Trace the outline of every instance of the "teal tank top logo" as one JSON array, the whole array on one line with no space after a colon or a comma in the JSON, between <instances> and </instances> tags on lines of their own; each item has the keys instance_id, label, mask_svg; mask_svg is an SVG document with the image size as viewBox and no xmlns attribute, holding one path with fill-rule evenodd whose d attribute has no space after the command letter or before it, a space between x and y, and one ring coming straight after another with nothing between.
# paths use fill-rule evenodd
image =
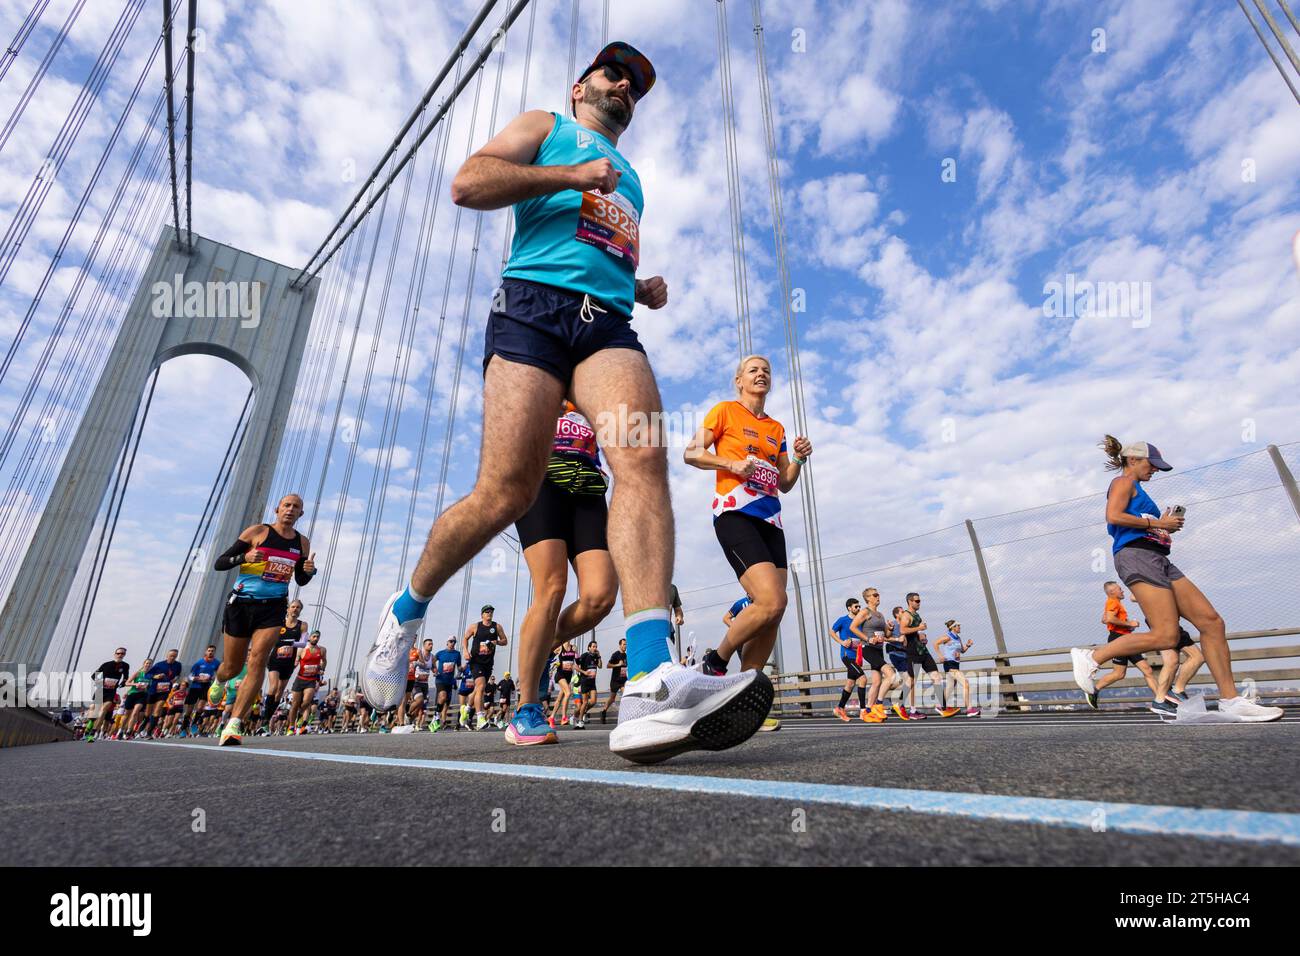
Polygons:
<instances>
[{"instance_id":1,"label":"teal tank top logo","mask_svg":"<svg viewBox=\"0 0 1300 956\"><path fill-rule=\"evenodd\" d=\"M643 195L639 176L627 160L606 137L556 113L552 131L542 143L532 165L576 165L607 157L622 174L615 192L608 195L569 189L514 204L515 227L510 256L502 277L527 280L587 295L630 316L634 303L635 274L640 255L640 221L643 209Z\"/></svg>"}]
</instances>

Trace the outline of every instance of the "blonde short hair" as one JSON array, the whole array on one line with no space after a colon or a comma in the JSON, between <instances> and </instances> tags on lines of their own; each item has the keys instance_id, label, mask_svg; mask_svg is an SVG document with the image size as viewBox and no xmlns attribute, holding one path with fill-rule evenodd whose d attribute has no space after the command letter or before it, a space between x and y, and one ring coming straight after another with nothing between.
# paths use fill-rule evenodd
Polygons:
<instances>
[{"instance_id":1,"label":"blonde short hair","mask_svg":"<svg viewBox=\"0 0 1300 956\"><path fill-rule=\"evenodd\" d=\"M760 354L751 354L742 358L738 364L733 380L736 384L736 390L738 395L741 390L738 381L746 365L753 359L760 359L767 364L769 371L769 378L771 373L771 361L767 357Z\"/></svg>"}]
</instances>

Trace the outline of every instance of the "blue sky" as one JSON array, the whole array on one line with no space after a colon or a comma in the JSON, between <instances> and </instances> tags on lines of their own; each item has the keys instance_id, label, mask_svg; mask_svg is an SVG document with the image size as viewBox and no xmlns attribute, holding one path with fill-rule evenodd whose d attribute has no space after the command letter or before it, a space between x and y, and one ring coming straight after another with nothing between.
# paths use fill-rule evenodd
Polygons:
<instances>
[{"instance_id":1,"label":"blue sky","mask_svg":"<svg viewBox=\"0 0 1300 956\"><path fill-rule=\"evenodd\" d=\"M799 332L826 555L841 555L986 516L1096 493L1106 485L1095 444L1103 432L1156 442L1181 469L1300 439L1300 302L1289 242L1300 226L1300 112L1235 6L1138 0L1033 3L767 2L763 4L793 283L807 294ZM304 263L421 94L477 4L325 3L205 3L199 5L205 50L198 56L193 214L195 231L277 261ZM653 58L661 78L621 145L646 182L642 272L668 278L670 307L635 315L670 410L699 412L730 395L735 325L713 3L685 0L647 4L612 0L611 32ZM141 645L152 634L242 401L243 376L218 361L190 356L165 366L87 640L87 663L118 643ZM434 160L432 136L418 157L385 327L376 335L378 287L389 258L401 179L379 242L374 293L363 316L342 424L355 415L367 353L379 344L355 476L334 535L348 445L336 437L314 539L338 555L329 605L346 604L378 439L424 191ZM790 412L749 4L728 3L754 334L778 375L770 412L788 423ZM0 324L6 348L157 34L157 10L148 6L0 294ZM409 380L395 393L403 413L367 607L352 617L371 621L396 578L454 214L443 187ZM0 212L8 223L122 5L89 4L0 158ZM707 522L711 480L673 455L672 486L678 529L678 582L687 595L700 643L712 643L735 590ZM0 396L9 421L160 83L154 70ZM478 451L477 364L487 300L498 270L505 218L487 216L471 307L447 499L466 492ZM567 81L570 2L539 0L527 107L557 108ZM1133 284L1149 292L1150 317L1044 315L1045 285L1066 279ZM1069 609L1051 627L1063 634L1092 626L1096 529L1050 557ZM986 632L966 557L901 578ZM416 513L417 541L431 520L451 379L444 349ZM7 116L71 3L55 1L0 88L0 114ZM509 608L514 557L504 545L480 556L471 603ZM507 41L497 127L519 108L526 12ZM446 315L453 343L465 294L465 251L474 218L466 214ZM437 599L430 633L458 632L459 578ZM883 565L867 554L828 565L833 608L856 571ZM445 175L457 168L468 141L471 88L455 113ZM600 3L583 0L578 60L600 47ZM490 61L472 146L485 140L497 57ZM915 547L935 556L969 544L945 531ZM0 5L0 34L13 35L27 5ZM786 502L791 547L803 544L798 495ZM1188 527L1186 553L1212 555L1209 533ZM155 239L154 226L124 240L134 249ZM1286 510L1252 517L1285 530ZM1295 536L1278 539L1279 554L1294 554ZM299 397L333 409L334 394ZM956 180L943 181L944 159L955 160ZM600 635L612 647L619 613ZM881 562L910 552L885 547ZM15 521L38 506L20 501Z\"/></svg>"}]
</instances>

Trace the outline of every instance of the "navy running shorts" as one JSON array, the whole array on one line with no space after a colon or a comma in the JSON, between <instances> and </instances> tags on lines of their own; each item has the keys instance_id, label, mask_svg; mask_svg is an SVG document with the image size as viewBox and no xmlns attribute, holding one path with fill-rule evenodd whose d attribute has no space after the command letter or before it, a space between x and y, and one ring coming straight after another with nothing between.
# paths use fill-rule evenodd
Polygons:
<instances>
[{"instance_id":1,"label":"navy running shorts","mask_svg":"<svg viewBox=\"0 0 1300 956\"><path fill-rule=\"evenodd\" d=\"M598 351L619 348L644 352L628 315L579 293L521 279L505 278L494 293L493 308L486 327L483 366L485 374L493 354L512 362L534 366L547 372L565 385L569 384L575 367Z\"/></svg>"}]
</instances>

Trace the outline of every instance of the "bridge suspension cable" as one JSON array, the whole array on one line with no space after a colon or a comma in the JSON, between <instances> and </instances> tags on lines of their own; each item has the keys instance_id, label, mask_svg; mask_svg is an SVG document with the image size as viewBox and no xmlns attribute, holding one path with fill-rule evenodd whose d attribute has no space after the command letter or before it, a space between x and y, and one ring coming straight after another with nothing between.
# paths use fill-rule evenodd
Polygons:
<instances>
[{"instance_id":1,"label":"bridge suspension cable","mask_svg":"<svg viewBox=\"0 0 1300 956\"><path fill-rule=\"evenodd\" d=\"M497 0L487 0L460 38L437 75L367 179L324 240L296 277L295 282L300 284L305 277L314 276L335 253L347 233L330 245L330 241L340 229L382 171L385 164L396 152L405 136L418 120L437 89L468 48L476 32L496 4ZM470 73L476 72L492 52L495 37L479 53L470 69L443 100L439 109L399 161L392 165L384 182L372 193L366 205L354 218L347 232L355 230L381 195L385 194L393 181L418 150L424 139L449 107L468 84ZM503 34L531 0L517 0L499 29Z\"/></svg>"},{"instance_id":2,"label":"bridge suspension cable","mask_svg":"<svg viewBox=\"0 0 1300 956\"><path fill-rule=\"evenodd\" d=\"M165 57L165 73L164 84L167 106L167 127L172 209L176 243L181 243L181 236L176 159L175 126L174 87L172 44L172 3L167 0L162 0L164 22L162 35L164 43Z\"/></svg>"},{"instance_id":3,"label":"bridge suspension cable","mask_svg":"<svg viewBox=\"0 0 1300 956\"><path fill-rule=\"evenodd\" d=\"M15 35L0 57L0 83L5 78L11 65L16 59L22 47L39 21L50 0L39 0L27 14Z\"/></svg>"},{"instance_id":4,"label":"bridge suspension cable","mask_svg":"<svg viewBox=\"0 0 1300 956\"><path fill-rule=\"evenodd\" d=\"M0 383L18 351L20 341L31 324L59 265L61 258L77 227L126 121L132 110L152 61L152 56L141 74L88 183L25 313L16 336L0 366ZM38 388L71 314L71 307L65 303L46 341L18 404L18 408L0 444L0 468L4 463L30 404ZM129 165L102 220L99 233L85 253L70 300L73 305L96 258L108 225L119 204L131 168ZM158 113L156 104L147 130ZM142 146L137 143L137 155Z\"/></svg>"},{"instance_id":5,"label":"bridge suspension cable","mask_svg":"<svg viewBox=\"0 0 1300 956\"><path fill-rule=\"evenodd\" d=\"M3 127L0 127L0 152L4 149L10 136L31 100L37 88L46 76L53 61L85 4L86 0L76 0L50 47L30 79L27 86L17 101ZM6 63L4 69L5 73L19 51L13 46L10 51L6 51L7 57L11 51L13 55ZM34 29L35 23L34 19L31 25Z\"/></svg>"},{"instance_id":6,"label":"bridge suspension cable","mask_svg":"<svg viewBox=\"0 0 1300 956\"><path fill-rule=\"evenodd\" d=\"M774 238L782 295L782 312L786 335L790 389L797 434L807 435L807 422L797 328L793 312L793 291L788 265L774 116L765 52L760 0L751 0L758 72L759 98L763 115ZM826 641L824 635L830 620L825 596L813 466L811 461L802 468L800 492L804 512L805 538L813 583L812 594L819 659Z\"/></svg>"},{"instance_id":7,"label":"bridge suspension cable","mask_svg":"<svg viewBox=\"0 0 1300 956\"><path fill-rule=\"evenodd\" d=\"M730 222L732 238L733 279L736 304L738 349L742 360L753 352L748 293L746 252L744 242L744 225L741 200L742 184L739 165L735 112L730 61L730 42L725 0L715 0L716 11L719 71L722 90L723 136L727 170Z\"/></svg>"},{"instance_id":8,"label":"bridge suspension cable","mask_svg":"<svg viewBox=\"0 0 1300 956\"><path fill-rule=\"evenodd\" d=\"M1296 101L1300 105L1300 92L1283 64L1279 59L1268 42L1263 32L1249 11L1243 0L1237 0L1238 5L1249 22L1258 39L1277 69ZM1275 19L1260 0L1254 0L1254 4L1289 60L1300 80L1300 61ZM1278 0L1292 26L1300 35L1300 24L1284 0Z\"/></svg>"},{"instance_id":9,"label":"bridge suspension cable","mask_svg":"<svg viewBox=\"0 0 1300 956\"><path fill-rule=\"evenodd\" d=\"M187 555L164 608L150 646L149 657L156 656L176 615L180 597L184 593L194 571L206 572L210 566L208 554L202 545L209 538L213 524L224 502L225 491L243 446L249 420L248 414L254 395L254 389L250 386L202 512L187 550ZM182 621L188 620L189 614L181 616Z\"/></svg>"},{"instance_id":10,"label":"bridge suspension cable","mask_svg":"<svg viewBox=\"0 0 1300 956\"><path fill-rule=\"evenodd\" d=\"M196 31L197 0L188 0L187 50L186 117L185 144L185 186L186 208L186 247L192 251L192 173L194 85L195 69L194 50ZM179 239L179 225L177 231Z\"/></svg>"},{"instance_id":11,"label":"bridge suspension cable","mask_svg":"<svg viewBox=\"0 0 1300 956\"><path fill-rule=\"evenodd\" d=\"M143 0L132 0L124 9L46 155L46 160L37 172L0 243L0 286L4 282L22 245L79 135L98 96L117 61L126 40L143 7ZM151 66L155 53L150 58L145 71Z\"/></svg>"},{"instance_id":12,"label":"bridge suspension cable","mask_svg":"<svg viewBox=\"0 0 1300 956\"><path fill-rule=\"evenodd\" d=\"M15 471L1 509L5 514L0 537L5 543L0 568L4 568L2 593L6 592L17 570L18 549L28 542L46 496L46 488L79 420L80 400L89 394L92 378L100 369L95 344L108 336L117 319L111 304L124 300L128 288L136 284L151 251L146 243L136 243L137 235L157 229L166 218L166 181L158 177L165 157L164 143L160 140L127 214L125 226L119 230L118 242L99 280L74 339L75 348L66 354L54 385L47 394L46 405L39 419L43 427L32 430L19 467ZM125 263L125 249L133 242L137 247L131 263ZM59 406L66 394L75 401L60 414ZM30 506L25 509L18 507L18 494L25 494ZM52 426L58 421L57 434Z\"/></svg>"},{"instance_id":13,"label":"bridge suspension cable","mask_svg":"<svg viewBox=\"0 0 1300 956\"><path fill-rule=\"evenodd\" d=\"M91 564L89 578L72 633L73 639L64 668L65 673L74 671L74 665L79 659L90 619L93 615L94 608L127 488L157 384L159 370L155 369L150 379L132 431L125 442L110 491L107 510Z\"/></svg>"}]
</instances>

